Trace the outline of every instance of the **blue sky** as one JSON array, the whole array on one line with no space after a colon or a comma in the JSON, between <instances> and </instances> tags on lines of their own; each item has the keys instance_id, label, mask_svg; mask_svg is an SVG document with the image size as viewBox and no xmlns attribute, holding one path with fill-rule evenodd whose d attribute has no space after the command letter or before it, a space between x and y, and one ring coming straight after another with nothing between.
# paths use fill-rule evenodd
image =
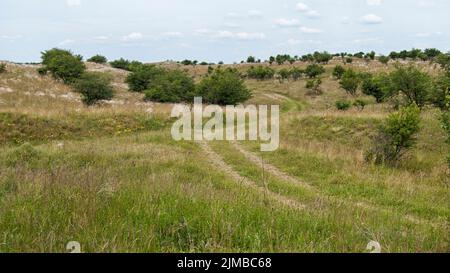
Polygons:
<instances>
[{"instance_id":1,"label":"blue sky","mask_svg":"<svg viewBox=\"0 0 450 273\"><path fill-rule=\"evenodd\" d=\"M350 52L374 50L383 54L402 49L435 47L445 51L450 50L450 16L450 1L446 0L259 0L129 0L125 1L111 0L0 0L0 59L21 62L39 61L41 51L54 47L67 48L86 57L99 53L113 60L120 57L145 61L194 59L211 62L237 62L252 54L262 59L280 53L301 55L318 50L327 50L331 52Z\"/></svg>"}]
</instances>

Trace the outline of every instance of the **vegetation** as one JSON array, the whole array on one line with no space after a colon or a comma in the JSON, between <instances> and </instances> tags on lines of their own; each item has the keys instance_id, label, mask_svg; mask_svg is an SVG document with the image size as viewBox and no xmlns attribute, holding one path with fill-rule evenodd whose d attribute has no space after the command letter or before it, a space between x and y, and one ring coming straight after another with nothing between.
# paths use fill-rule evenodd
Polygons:
<instances>
[{"instance_id":1,"label":"vegetation","mask_svg":"<svg viewBox=\"0 0 450 273\"><path fill-rule=\"evenodd\" d=\"M4 63L0 63L0 74L5 73L7 71L6 68L6 64Z\"/></svg>"},{"instance_id":2,"label":"vegetation","mask_svg":"<svg viewBox=\"0 0 450 273\"><path fill-rule=\"evenodd\" d=\"M145 100L160 102L169 102L173 103L186 102L193 102L195 94L195 87L193 79L188 75L184 72L179 70L170 70L164 71L163 69L160 73L156 73L154 79L150 81L145 91Z\"/></svg>"},{"instance_id":3,"label":"vegetation","mask_svg":"<svg viewBox=\"0 0 450 273\"><path fill-rule=\"evenodd\" d=\"M160 68L159 68L154 65L140 65L133 69L134 71L127 76L125 82L127 83L130 90L136 92L141 92L150 88L152 82L156 81L158 77L167 72Z\"/></svg>"},{"instance_id":4,"label":"vegetation","mask_svg":"<svg viewBox=\"0 0 450 273\"><path fill-rule=\"evenodd\" d=\"M332 74L335 78L340 80L345 72L345 68L340 65L336 65L333 70L333 73Z\"/></svg>"},{"instance_id":5,"label":"vegetation","mask_svg":"<svg viewBox=\"0 0 450 273\"><path fill-rule=\"evenodd\" d=\"M378 134L374 140L372 149L368 152L366 157L368 161L372 161L378 164L387 164L394 165L404 156L406 152L416 144L416 136L420 129L420 110L416 105L412 105L403 108L399 111L389 115L386 121L380 128Z\"/></svg>"},{"instance_id":6,"label":"vegetation","mask_svg":"<svg viewBox=\"0 0 450 273\"><path fill-rule=\"evenodd\" d=\"M115 68L124 70L129 71L133 71L138 68L142 65L142 63L138 61L131 61L120 58L120 59L110 62L110 65Z\"/></svg>"},{"instance_id":7,"label":"vegetation","mask_svg":"<svg viewBox=\"0 0 450 273\"><path fill-rule=\"evenodd\" d=\"M310 78L315 78L319 76L324 73L325 73L325 69L323 66L315 64L311 64L310 66L309 64L305 70L305 74Z\"/></svg>"},{"instance_id":8,"label":"vegetation","mask_svg":"<svg viewBox=\"0 0 450 273\"><path fill-rule=\"evenodd\" d=\"M101 55L97 55L93 56L89 59L86 61L100 64L106 64L108 61L106 57Z\"/></svg>"},{"instance_id":9,"label":"vegetation","mask_svg":"<svg viewBox=\"0 0 450 273\"><path fill-rule=\"evenodd\" d=\"M339 100L337 101L336 101L335 105L338 110L345 111L349 109L350 109L350 108L352 104L350 101L344 100Z\"/></svg>"},{"instance_id":10,"label":"vegetation","mask_svg":"<svg viewBox=\"0 0 450 273\"><path fill-rule=\"evenodd\" d=\"M387 65L389 63L390 59L388 56L380 56L378 59L382 64Z\"/></svg>"},{"instance_id":11,"label":"vegetation","mask_svg":"<svg viewBox=\"0 0 450 273\"><path fill-rule=\"evenodd\" d=\"M43 66L39 70L39 74L44 74L49 72L54 78L62 80L64 83L68 84L72 83L83 74L86 68L84 64L80 55L75 55L71 52L67 50L57 49L56 48L43 52L41 57Z\"/></svg>"},{"instance_id":12,"label":"vegetation","mask_svg":"<svg viewBox=\"0 0 450 273\"><path fill-rule=\"evenodd\" d=\"M261 80L265 80L272 79L273 78L275 74L275 70L271 69L273 68L262 66L251 66L247 71L247 77L253 79Z\"/></svg>"},{"instance_id":13,"label":"vegetation","mask_svg":"<svg viewBox=\"0 0 450 273\"><path fill-rule=\"evenodd\" d=\"M361 82L361 78L359 74L353 70L348 68L342 76L340 82L339 81L341 88L342 88L349 94L353 96L356 96L357 91Z\"/></svg>"},{"instance_id":14,"label":"vegetation","mask_svg":"<svg viewBox=\"0 0 450 273\"><path fill-rule=\"evenodd\" d=\"M76 91L83 95L83 102L88 105L92 105L96 103L101 100L109 100L113 98L114 94L114 90L111 84L111 79L109 76L102 73L94 72L86 72L78 79L74 83L74 87Z\"/></svg>"},{"instance_id":15,"label":"vegetation","mask_svg":"<svg viewBox=\"0 0 450 273\"><path fill-rule=\"evenodd\" d=\"M362 93L366 95L373 96L376 100L377 103L381 103L385 101L388 95L385 87L388 83L388 79L386 75L384 74L373 75L369 74L364 77L361 85Z\"/></svg>"}]
</instances>

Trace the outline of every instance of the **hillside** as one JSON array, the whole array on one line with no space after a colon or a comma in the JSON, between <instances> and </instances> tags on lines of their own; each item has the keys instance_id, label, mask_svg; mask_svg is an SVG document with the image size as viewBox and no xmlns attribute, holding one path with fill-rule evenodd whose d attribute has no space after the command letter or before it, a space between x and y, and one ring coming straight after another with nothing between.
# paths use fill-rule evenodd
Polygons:
<instances>
[{"instance_id":1,"label":"hillside","mask_svg":"<svg viewBox=\"0 0 450 273\"><path fill-rule=\"evenodd\" d=\"M384 252L449 252L450 175L445 157L450 153L445 134L440 126L438 109L427 107L422 112L422 127L416 145L397 167L369 164L364 159L364 153L370 146L378 126L393 110L389 103L376 104L374 98L363 95L356 97L369 103L363 110L353 107L347 111L336 110L335 101L355 99L340 88L339 83L332 75L333 68L338 64L363 72L391 71L395 64L384 65L376 61L359 60L344 65L338 57L326 64L321 86L322 94L312 94L305 86L307 79L281 81L277 79L259 81L246 78L245 83L254 95L246 104L275 104L281 107L280 150L261 154L258 142L175 142L170 135L172 104L143 102L143 94L130 92L124 81L128 72L105 65L87 63L88 70L111 74L116 95L113 99L91 107L84 106L79 94L49 76L40 76L36 71L39 66L7 63L7 72L0 75L0 252L64 252L68 241L79 241L86 252L366 252L367 242L374 240L380 242ZM160 63L163 67L184 69L197 81L207 73L208 66L184 66L174 63ZM427 62L415 62L431 74L436 74L440 68ZM304 69L308 63L298 62L291 65L270 65L275 69L296 67ZM223 65L245 72L252 64Z\"/></svg>"}]
</instances>

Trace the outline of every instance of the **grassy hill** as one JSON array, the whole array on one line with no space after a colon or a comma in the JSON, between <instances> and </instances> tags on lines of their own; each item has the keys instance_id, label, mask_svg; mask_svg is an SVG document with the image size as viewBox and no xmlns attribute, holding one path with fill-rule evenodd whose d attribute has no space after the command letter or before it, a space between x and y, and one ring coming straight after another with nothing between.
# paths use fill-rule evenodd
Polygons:
<instances>
[{"instance_id":1,"label":"grassy hill","mask_svg":"<svg viewBox=\"0 0 450 273\"><path fill-rule=\"evenodd\" d=\"M428 108L422 112L423 125L417 145L397 167L373 165L364 162L364 154L377 127L391 110L390 104L376 104L373 98L360 96L370 104L362 111L354 107L347 111L336 111L335 102L340 99L351 99L331 75L332 68L341 61L334 59L327 65L322 85L323 95L311 95L305 87L306 81L245 80L254 95L249 104L281 104L280 149L270 153L260 153L258 142L174 142L170 134L172 105L142 101L143 94L129 92L124 82L127 72L102 65L87 63L88 70L112 74L116 95L113 100L94 107L84 107L78 94L48 76L39 76L34 65L7 64L7 72L0 75L0 252L64 252L68 241L79 241L85 252L213 252L365 252L367 243L372 240L380 242L383 252L449 252L450 174L445 159L449 151L436 109ZM368 63L362 60L345 65L360 71L383 71L393 69L375 61ZM208 71L206 66L183 66L173 63L161 63L165 67L186 69L197 80ZM431 73L436 73L437 67L425 62L417 62ZM277 69L294 66L305 68L307 63L298 62L293 65L271 65ZM248 64L230 65L246 72Z\"/></svg>"}]
</instances>

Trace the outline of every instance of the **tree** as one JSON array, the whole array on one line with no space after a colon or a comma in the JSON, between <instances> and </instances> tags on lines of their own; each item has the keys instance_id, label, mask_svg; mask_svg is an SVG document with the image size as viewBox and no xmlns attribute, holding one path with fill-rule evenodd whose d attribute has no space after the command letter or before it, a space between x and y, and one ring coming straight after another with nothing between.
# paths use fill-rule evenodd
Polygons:
<instances>
[{"instance_id":1,"label":"tree","mask_svg":"<svg viewBox=\"0 0 450 273\"><path fill-rule=\"evenodd\" d=\"M114 94L114 90L110 84L111 78L103 73L95 72L85 72L80 78L75 81L73 86L75 90L83 95L83 102L88 105L92 105L101 100L110 100Z\"/></svg>"},{"instance_id":2,"label":"tree","mask_svg":"<svg viewBox=\"0 0 450 273\"><path fill-rule=\"evenodd\" d=\"M39 74L45 74L50 72L53 77L61 80L65 83L68 84L72 83L83 74L86 69L81 56L72 54L72 52L65 50L55 48L50 50L43 52L41 57L43 66L39 70Z\"/></svg>"},{"instance_id":3,"label":"tree","mask_svg":"<svg viewBox=\"0 0 450 273\"><path fill-rule=\"evenodd\" d=\"M306 82L306 88L310 90L309 94L312 95L321 95L322 93L322 89L321 91L320 85L322 84L322 80L319 78L315 79L311 79Z\"/></svg>"},{"instance_id":4,"label":"tree","mask_svg":"<svg viewBox=\"0 0 450 273\"><path fill-rule=\"evenodd\" d=\"M332 75L337 79L341 79L342 77L345 72L345 68L340 65L336 65L334 69L333 68L333 72Z\"/></svg>"},{"instance_id":5,"label":"tree","mask_svg":"<svg viewBox=\"0 0 450 273\"><path fill-rule=\"evenodd\" d=\"M372 52L366 53L364 57L367 59L374 60L375 58L376 53L374 51L370 51Z\"/></svg>"},{"instance_id":6,"label":"tree","mask_svg":"<svg viewBox=\"0 0 450 273\"><path fill-rule=\"evenodd\" d=\"M325 51L323 52L315 52L313 55L314 58L317 63L327 63L332 59L332 55Z\"/></svg>"},{"instance_id":7,"label":"tree","mask_svg":"<svg viewBox=\"0 0 450 273\"><path fill-rule=\"evenodd\" d=\"M185 102L192 102L195 96L195 86L194 81L186 72L179 70L165 70L161 73L157 73L155 78L150 82L148 87L145 91L145 100L151 101L164 102L174 103Z\"/></svg>"},{"instance_id":8,"label":"tree","mask_svg":"<svg viewBox=\"0 0 450 273\"><path fill-rule=\"evenodd\" d=\"M87 60L89 62L97 63L99 64L103 64L107 63L107 58L101 55L96 55Z\"/></svg>"},{"instance_id":9,"label":"tree","mask_svg":"<svg viewBox=\"0 0 450 273\"><path fill-rule=\"evenodd\" d=\"M7 72L6 71L6 64L4 63L0 63L0 74Z\"/></svg>"},{"instance_id":10,"label":"tree","mask_svg":"<svg viewBox=\"0 0 450 273\"><path fill-rule=\"evenodd\" d=\"M315 78L319 76L324 73L325 73L325 70L323 66L316 64L310 64L312 65L308 65L305 71L305 74L310 78Z\"/></svg>"},{"instance_id":11,"label":"tree","mask_svg":"<svg viewBox=\"0 0 450 273\"><path fill-rule=\"evenodd\" d=\"M150 65L146 64L135 68L133 72L126 77L125 82L128 84L130 91L141 92L149 88L151 83L167 71L163 71L165 70L154 65Z\"/></svg>"},{"instance_id":12,"label":"tree","mask_svg":"<svg viewBox=\"0 0 450 273\"><path fill-rule=\"evenodd\" d=\"M290 72L290 74L293 80L296 81L301 78L303 73L304 73L304 71L296 67L293 67Z\"/></svg>"},{"instance_id":13,"label":"tree","mask_svg":"<svg viewBox=\"0 0 450 273\"><path fill-rule=\"evenodd\" d=\"M415 104L403 108L399 111L391 114L387 119L380 127L377 135L373 140L373 146L366 154L366 160L379 164L396 164L410 148L414 147L416 140L416 135L419 131L421 127L420 110Z\"/></svg>"},{"instance_id":14,"label":"tree","mask_svg":"<svg viewBox=\"0 0 450 273\"><path fill-rule=\"evenodd\" d=\"M253 56L249 56L247 59L247 63L255 63L256 62L256 58Z\"/></svg>"},{"instance_id":15,"label":"tree","mask_svg":"<svg viewBox=\"0 0 450 273\"><path fill-rule=\"evenodd\" d=\"M340 86L348 93L353 96L357 95L356 94L361 81L361 79L358 73L351 69L347 69L349 70L346 70L342 77L340 81Z\"/></svg>"},{"instance_id":16,"label":"tree","mask_svg":"<svg viewBox=\"0 0 450 273\"><path fill-rule=\"evenodd\" d=\"M441 54L441 51L435 48L428 48L424 50L424 54L430 59L432 59L436 57Z\"/></svg>"},{"instance_id":17,"label":"tree","mask_svg":"<svg viewBox=\"0 0 450 273\"><path fill-rule=\"evenodd\" d=\"M130 62L129 60L126 60L122 58L119 59L111 62L110 61L110 65L115 68L125 70L129 70Z\"/></svg>"},{"instance_id":18,"label":"tree","mask_svg":"<svg viewBox=\"0 0 450 273\"><path fill-rule=\"evenodd\" d=\"M388 56L380 56L378 59L382 64L387 65L390 59Z\"/></svg>"},{"instance_id":19,"label":"tree","mask_svg":"<svg viewBox=\"0 0 450 273\"><path fill-rule=\"evenodd\" d=\"M425 72L413 65L407 66L398 66L389 76L389 84L387 87L389 91L389 95L395 95L399 93L399 92L406 96L408 104L415 104L421 108L425 105L429 97L432 92L433 88L431 77Z\"/></svg>"},{"instance_id":20,"label":"tree","mask_svg":"<svg viewBox=\"0 0 450 273\"><path fill-rule=\"evenodd\" d=\"M196 93L198 96L202 96L203 100L211 104L228 105L235 105L246 101L251 98L252 94L247 88L241 76L236 69L216 69L213 73L204 77L197 86Z\"/></svg>"},{"instance_id":21,"label":"tree","mask_svg":"<svg viewBox=\"0 0 450 273\"><path fill-rule=\"evenodd\" d=\"M288 69L284 68L280 70L279 69L278 74L281 78L281 80L288 80L291 74L291 71Z\"/></svg>"},{"instance_id":22,"label":"tree","mask_svg":"<svg viewBox=\"0 0 450 273\"><path fill-rule=\"evenodd\" d=\"M450 68L450 54L446 53L448 54L439 54L436 58L436 63L440 64L440 66L444 69L449 70Z\"/></svg>"},{"instance_id":23,"label":"tree","mask_svg":"<svg viewBox=\"0 0 450 273\"><path fill-rule=\"evenodd\" d=\"M431 103L437 107L438 107L443 110L449 110L448 107L448 97L450 94L450 71L445 71L445 72L438 76L434 83L434 86L433 91L429 99Z\"/></svg>"},{"instance_id":24,"label":"tree","mask_svg":"<svg viewBox=\"0 0 450 273\"><path fill-rule=\"evenodd\" d=\"M252 79L263 80L272 79L275 74L275 70L269 67L265 67L261 65L255 67L254 66L250 67L247 71L247 76Z\"/></svg>"},{"instance_id":25,"label":"tree","mask_svg":"<svg viewBox=\"0 0 450 273\"><path fill-rule=\"evenodd\" d=\"M361 88L363 94L375 97L377 103L381 103L385 100L387 96L386 92L386 88L385 88L388 83L387 75L383 74L375 75L368 74L362 81Z\"/></svg>"}]
</instances>

